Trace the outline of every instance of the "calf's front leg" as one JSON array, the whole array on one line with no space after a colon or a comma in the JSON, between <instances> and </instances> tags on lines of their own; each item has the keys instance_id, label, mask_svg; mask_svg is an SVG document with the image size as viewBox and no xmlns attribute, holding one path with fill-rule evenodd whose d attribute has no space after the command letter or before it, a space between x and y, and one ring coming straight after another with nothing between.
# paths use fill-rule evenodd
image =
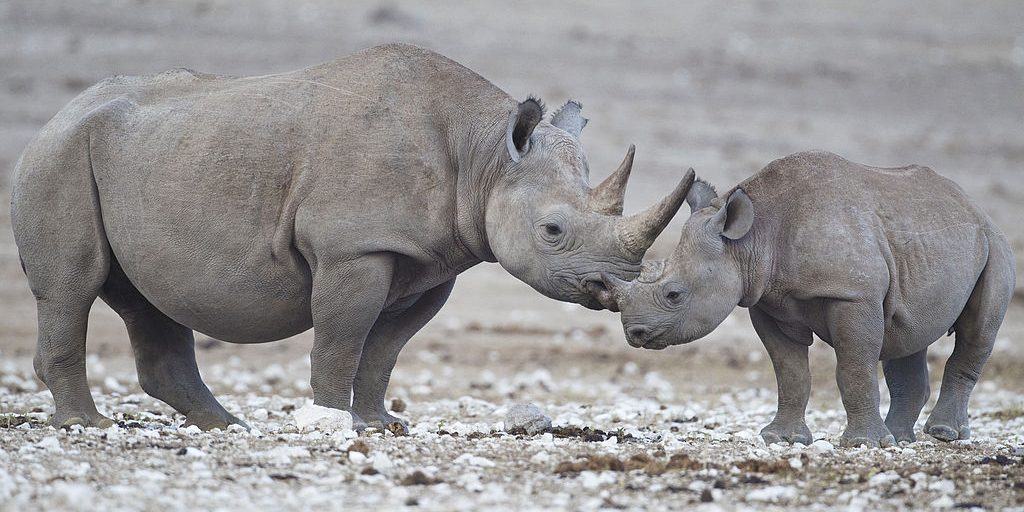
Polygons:
<instances>
[{"instance_id":1,"label":"calf's front leg","mask_svg":"<svg viewBox=\"0 0 1024 512\"><path fill-rule=\"evenodd\" d=\"M753 325L769 354L776 376L778 391L778 406L776 414L771 423L762 429L760 434L767 444L787 442L792 444L799 443L808 445L813 441L811 432L805 423L805 413L810 391L811 380L808 363L808 349L806 345L795 340L781 331L776 321L768 315L756 308L750 308L750 317Z\"/></svg>"},{"instance_id":2,"label":"calf's front leg","mask_svg":"<svg viewBox=\"0 0 1024 512\"><path fill-rule=\"evenodd\" d=\"M841 438L841 446L855 446L884 447L893 445L896 440L881 418L879 410L879 388L877 371L884 333L884 320L880 305L873 306L855 302L837 301L827 306L827 324L837 359L836 379L847 415L847 426Z\"/></svg>"}]
</instances>

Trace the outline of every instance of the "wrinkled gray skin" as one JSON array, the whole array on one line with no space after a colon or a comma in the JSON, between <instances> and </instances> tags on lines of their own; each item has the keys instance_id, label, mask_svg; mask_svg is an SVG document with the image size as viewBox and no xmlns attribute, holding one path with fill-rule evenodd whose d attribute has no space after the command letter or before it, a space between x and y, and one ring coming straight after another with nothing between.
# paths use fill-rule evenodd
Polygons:
<instances>
[{"instance_id":1,"label":"wrinkled gray skin","mask_svg":"<svg viewBox=\"0 0 1024 512\"><path fill-rule=\"evenodd\" d=\"M939 398L924 431L943 441L969 438L967 401L989 355L1012 294L1015 280L1014 259L1007 241L987 215L952 182L923 167L877 168L853 163L827 152L809 152L778 159L719 199L708 184L696 182L687 198L693 211L669 260L646 262L638 280L628 284L613 276L605 276L607 291L601 299L620 308L628 342L634 346L654 349L694 341L715 329L737 305L749 308L752 323L770 355L778 382L778 411L773 421L760 432L766 442L810 443L813 439L804 419L810 388L807 348L815 335L836 349L837 381L849 420L841 441L845 445L883 446L915 439L914 425L929 396L926 354L929 345L945 334L956 332L955 349L946 364ZM880 416L876 364L881 359L892 402L885 421Z\"/></svg>"},{"instance_id":2,"label":"wrinkled gray skin","mask_svg":"<svg viewBox=\"0 0 1024 512\"><path fill-rule=\"evenodd\" d=\"M683 202L693 175L662 202L637 215L622 218L622 197L632 161L632 148L619 170L593 190L588 185L588 165L577 140L585 123L578 103L568 103L547 123L537 100L519 103L480 76L442 56L407 44L381 46L300 71L257 77L214 76L181 70L143 77L113 77L90 88L57 114L28 146L18 164L12 192L12 222L23 265L38 305L39 340L34 367L55 398L51 424L109 425L111 421L97 412L85 378L86 315L98 295L126 321L142 388L205 429L241 423L217 402L201 379L195 362L193 329L235 343L276 341L314 327L311 382L315 404L352 411L356 425L401 422L386 412L383 399L400 348L443 306L458 273L482 261L495 261L546 296L600 308L589 292L604 271L628 280L636 276L643 253Z\"/></svg>"}]
</instances>

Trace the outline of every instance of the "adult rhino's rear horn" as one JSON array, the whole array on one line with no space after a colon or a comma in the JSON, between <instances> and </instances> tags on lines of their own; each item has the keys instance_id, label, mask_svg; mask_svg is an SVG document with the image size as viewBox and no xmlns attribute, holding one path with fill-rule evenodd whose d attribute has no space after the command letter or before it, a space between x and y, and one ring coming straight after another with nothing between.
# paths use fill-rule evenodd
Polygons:
<instances>
[{"instance_id":1,"label":"adult rhino's rear horn","mask_svg":"<svg viewBox=\"0 0 1024 512\"><path fill-rule=\"evenodd\" d=\"M675 189L666 197L656 204L644 211L631 216L622 218L618 223L616 227L619 239L626 250L631 253L638 256L642 256L668 224L684 202L695 178L694 170L690 168Z\"/></svg>"},{"instance_id":2,"label":"adult rhino's rear horn","mask_svg":"<svg viewBox=\"0 0 1024 512\"><path fill-rule=\"evenodd\" d=\"M623 160L616 171L611 174L596 187L591 190L588 197L588 205L591 210L601 214L618 216L622 214L625 190L632 168L635 152L635 146L631 144Z\"/></svg>"}]
</instances>

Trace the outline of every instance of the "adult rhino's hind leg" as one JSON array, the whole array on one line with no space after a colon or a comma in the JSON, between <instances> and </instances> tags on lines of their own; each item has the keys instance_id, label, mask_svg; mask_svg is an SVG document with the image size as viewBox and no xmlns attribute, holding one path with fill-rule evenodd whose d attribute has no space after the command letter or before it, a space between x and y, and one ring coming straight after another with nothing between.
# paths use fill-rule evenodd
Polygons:
<instances>
[{"instance_id":1,"label":"adult rhino's hind leg","mask_svg":"<svg viewBox=\"0 0 1024 512\"><path fill-rule=\"evenodd\" d=\"M353 410L370 426L393 429L396 424L403 430L407 430L407 422L388 413L384 401L391 374L401 350L411 337L423 327L441 308L446 301L453 287L454 279L424 293L406 309L393 313L383 312L371 330L364 345L354 384Z\"/></svg>"},{"instance_id":2,"label":"adult rhino's hind leg","mask_svg":"<svg viewBox=\"0 0 1024 512\"><path fill-rule=\"evenodd\" d=\"M925 432L943 442L970 438L968 407L970 395L992 350L999 327L1004 317L1012 295L1015 278L1013 257L1007 245L1000 238L991 246L989 259L963 311L954 325L955 335L954 349L945 366L939 398L926 423Z\"/></svg>"},{"instance_id":3,"label":"adult rhino's hind leg","mask_svg":"<svg viewBox=\"0 0 1024 512\"><path fill-rule=\"evenodd\" d=\"M36 301L38 320L38 340L34 363L36 373L49 389L55 402L55 411L49 418L50 425L65 426L76 424L106 428L114 423L98 412L88 387L86 371L86 335L89 312L107 275L110 250L104 234L88 156L87 134L48 126L29 147L18 164L12 188L11 220L23 268Z\"/></svg>"},{"instance_id":4,"label":"adult rhino's hind leg","mask_svg":"<svg viewBox=\"0 0 1024 512\"><path fill-rule=\"evenodd\" d=\"M885 419L885 424L898 442L915 442L914 427L922 409L928 400L930 393L927 359L927 348L908 356L883 362L883 370L890 395L890 407Z\"/></svg>"},{"instance_id":5,"label":"adult rhino's hind leg","mask_svg":"<svg viewBox=\"0 0 1024 512\"><path fill-rule=\"evenodd\" d=\"M219 428L223 429L232 424L247 425L224 409L201 379L195 357L193 330L175 322L158 310L137 290L124 273L117 261L113 258L109 276L102 289L100 297L118 313L125 322L135 358L140 385L146 393L168 404L186 417L185 425L195 425L204 430Z\"/></svg>"}]
</instances>

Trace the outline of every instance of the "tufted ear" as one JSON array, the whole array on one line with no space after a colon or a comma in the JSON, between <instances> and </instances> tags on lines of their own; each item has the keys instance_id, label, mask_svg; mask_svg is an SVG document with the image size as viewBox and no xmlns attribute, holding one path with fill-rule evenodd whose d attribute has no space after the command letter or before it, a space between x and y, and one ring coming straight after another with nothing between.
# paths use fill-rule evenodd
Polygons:
<instances>
[{"instance_id":1,"label":"tufted ear","mask_svg":"<svg viewBox=\"0 0 1024 512\"><path fill-rule=\"evenodd\" d=\"M711 201L717 198L717 193L713 186L698 177L694 182L686 197L686 201L690 207L691 213L706 207L710 205Z\"/></svg>"},{"instance_id":2,"label":"tufted ear","mask_svg":"<svg viewBox=\"0 0 1024 512\"><path fill-rule=\"evenodd\" d=\"M510 113L506 134L506 143L509 154L513 161L517 162L529 149L529 139L535 128L544 117L544 105L538 98L530 97L519 104L517 110Z\"/></svg>"},{"instance_id":3,"label":"tufted ear","mask_svg":"<svg viewBox=\"0 0 1024 512\"><path fill-rule=\"evenodd\" d=\"M552 115L551 124L567 132L575 139L579 140L582 130L589 120L581 115L582 104L575 100L570 100Z\"/></svg>"},{"instance_id":4,"label":"tufted ear","mask_svg":"<svg viewBox=\"0 0 1024 512\"><path fill-rule=\"evenodd\" d=\"M711 229L721 236L733 240L737 240L745 236L752 226L754 217L754 210L751 200L742 189L737 188L730 194L725 203L714 215L709 222Z\"/></svg>"}]
</instances>

